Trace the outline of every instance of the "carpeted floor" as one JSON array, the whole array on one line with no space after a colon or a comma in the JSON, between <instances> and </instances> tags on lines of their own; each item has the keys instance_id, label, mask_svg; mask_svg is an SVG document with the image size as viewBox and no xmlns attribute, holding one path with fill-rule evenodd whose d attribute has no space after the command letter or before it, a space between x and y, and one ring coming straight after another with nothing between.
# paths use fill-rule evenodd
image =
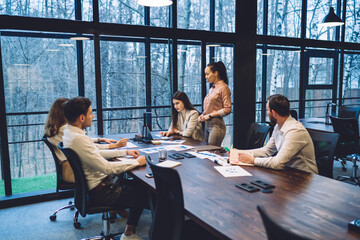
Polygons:
<instances>
[{"instance_id":1,"label":"carpeted floor","mask_svg":"<svg viewBox=\"0 0 360 240\"><path fill-rule=\"evenodd\" d=\"M67 204L72 199L62 199L64 200L59 200L40 203L5 209L0 209L0 239L14 240L17 239L42 239L63 240L80 239L99 235L102 229L102 215L98 214L88 215L84 218L80 217L79 221L82 227L81 229L75 229L73 226L73 217L74 211L67 209L63 210L57 214L57 219L54 223L49 220L49 216L58 208ZM148 239L148 233L151 222L151 214L149 210L144 210L137 229L137 234L141 237L146 240ZM119 218L111 225L111 233L123 232L126 223L126 219Z\"/></svg>"}]
</instances>

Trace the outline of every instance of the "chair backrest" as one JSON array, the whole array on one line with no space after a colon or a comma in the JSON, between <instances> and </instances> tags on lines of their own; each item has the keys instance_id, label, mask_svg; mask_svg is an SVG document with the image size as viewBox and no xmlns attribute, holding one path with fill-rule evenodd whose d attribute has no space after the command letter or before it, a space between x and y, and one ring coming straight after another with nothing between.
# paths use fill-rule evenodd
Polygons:
<instances>
[{"instance_id":1,"label":"chair backrest","mask_svg":"<svg viewBox=\"0 0 360 240\"><path fill-rule=\"evenodd\" d=\"M155 211L149 235L151 240L163 239L174 240L181 240L184 218L184 206L182 186L178 172L171 168L166 168L157 166L148 160L148 162L153 172L156 188L156 200Z\"/></svg>"},{"instance_id":2,"label":"chair backrest","mask_svg":"<svg viewBox=\"0 0 360 240\"><path fill-rule=\"evenodd\" d=\"M75 187L73 183L69 183L64 181L62 175L62 169L59 158L57 156L55 152L53 144L49 142L48 138L44 135L42 138L42 140L47 146L50 150L52 154L55 164L56 169L57 183L56 191L59 192L59 190L74 189L74 187Z\"/></svg>"},{"instance_id":3,"label":"chair backrest","mask_svg":"<svg viewBox=\"0 0 360 240\"><path fill-rule=\"evenodd\" d=\"M64 148L62 142L60 142L58 147L64 154L67 158L74 173L75 179L75 206L81 215L81 216L85 217L87 213L88 203L88 187L85 175L82 167L81 162L78 156L72 149L68 148Z\"/></svg>"},{"instance_id":4,"label":"chair backrest","mask_svg":"<svg viewBox=\"0 0 360 240\"><path fill-rule=\"evenodd\" d=\"M331 116L330 117L333 126L334 132L338 133L339 135L338 146L337 144L336 155L339 156L347 155L349 154L358 153L359 145L359 128L357 119L353 118L339 118Z\"/></svg>"},{"instance_id":5,"label":"chair backrest","mask_svg":"<svg viewBox=\"0 0 360 240\"><path fill-rule=\"evenodd\" d=\"M257 208L262 218L266 231L269 240L310 240L309 238L302 236L296 234L290 230L288 230L283 227L271 218L267 213L263 207L258 205Z\"/></svg>"},{"instance_id":6,"label":"chair backrest","mask_svg":"<svg viewBox=\"0 0 360 240\"><path fill-rule=\"evenodd\" d=\"M331 178L333 178L333 165L335 149L338 141L339 134L335 133L326 132L313 130L311 129L307 129L312 139L314 145L316 161L319 173L319 175L325 176Z\"/></svg>"},{"instance_id":7,"label":"chair backrest","mask_svg":"<svg viewBox=\"0 0 360 240\"><path fill-rule=\"evenodd\" d=\"M267 126L256 123L252 123L248 132L246 145L246 149L251 149L263 147L265 140L270 128L270 126Z\"/></svg>"},{"instance_id":8,"label":"chair backrest","mask_svg":"<svg viewBox=\"0 0 360 240\"><path fill-rule=\"evenodd\" d=\"M298 115L296 110L290 110L290 114L292 117L293 118L297 120L298 120Z\"/></svg>"},{"instance_id":9,"label":"chair backrest","mask_svg":"<svg viewBox=\"0 0 360 240\"><path fill-rule=\"evenodd\" d=\"M360 107L355 107L345 106L343 105L339 107L339 112L338 117L341 118L353 118L358 119L360 112Z\"/></svg>"}]
</instances>

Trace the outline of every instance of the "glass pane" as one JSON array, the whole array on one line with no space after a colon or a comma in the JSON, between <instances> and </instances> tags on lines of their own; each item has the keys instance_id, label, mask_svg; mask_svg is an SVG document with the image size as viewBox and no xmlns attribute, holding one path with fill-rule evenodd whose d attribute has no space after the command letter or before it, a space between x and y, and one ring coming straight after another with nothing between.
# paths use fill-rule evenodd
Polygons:
<instances>
[{"instance_id":1,"label":"glass pane","mask_svg":"<svg viewBox=\"0 0 360 240\"><path fill-rule=\"evenodd\" d=\"M356 0L347 0L346 11L346 19L345 24L346 22L345 29L346 27L345 41L350 42L359 43L360 41L359 28L360 14L359 16L360 8L360 2Z\"/></svg>"},{"instance_id":2,"label":"glass pane","mask_svg":"<svg viewBox=\"0 0 360 240\"><path fill-rule=\"evenodd\" d=\"M257 3L257 34L262 35L263 33L263 23L264 25L263 19L264 11L263 13L264 9L264 0L258 0Z\"/></svg>"},{"instance_id":3,"label":"glass pane","mask_svg":"<svg viewBox=\"0 0 360 240\"><path fill-rule=\"evenodd\" d=\"M144 43L130 42L121 42L101 41L101 64L102 84L103 108L118 107L137 107L146 105L146 97L144 93L146 93L145 80L145 58Z\"/></svg>"},{"instance_id":4,"label":"glass pane","mask_svg":"<svg viewBox=\"0 0 360 240\"><path fill-rule=\"evenodd\" d=\"M266 101L266 99L262 99L262 91L266 91L266 89L263 89L262 86L262 79L263 75L262 73L263 63L262 59L263 61L262 49L257 49L256 58L256 101L257 103L255 107L256 107L255 118L255 122L262 122L261 115L262 117L262 111L263 111L261 102Z\"/></svg>"},{"instance_id":5,"label":"glass pane","mask_svg":"<svg viewBox=\"0 0 360 240\"><path fill-rule=\"evenodd\" d=\"M129 133L136 133L141 132L142 127L143 123L142 118L143 114L146 110L146 107L142 109L119 110L104 111L103 115L104 123L104 134L108 134Z\"/></svg>"},{"instance_id":6,"label":"glass pane","mask_svg":"<svg viewBox=\"0 0 360 240\"><path fill-rule=\"evenodd\" d=\"M93 0L81 0L82 8L82 20L85 21L93 21Z\"/></svg>"},{"instance_id":7,"label":"glass pane","mask_svg":"<svg viewBox=\"0 0 360 240\"><path fill-rule=\"evenodd\" d=\"M210 0L177 0L178 7L178 17L177 15L178 23L178 28L189 29L205 30L209 30L209 12Z\"/></svg>"},{"instance_id":8,"label":"glass pane","mask_svg":"<svg viewBox=\"0 0 360 240\"><path fill-rule=\"evenodd\" d=\"M343 88L343 98L356 98L360 97L360 55L356 54L344 54L344 67ZM345 100L344 104L352 104L359 103L359 99L347 99L349 100Z\"/></svg>"},{"instance_id":9,"label":"glass pane","mask_svg":"<svg viewBox=\"0 0 360 240\"><path fill-rule=\"evenodd\" d=\"M171 86L170 76L169 55L169 46L166 44L151 44L151 90L152 98L151 96L152 106L171 106L171 99L172 95ZM153 130L155 129L159 130L163 129L167 129L169 126L169 118L171 115L171 108L155 108L152 110L153 124Z\"/></svg>"},{"instance_id":10,"label":"glass pane","mask_svg":"<svg viewBox=\"0 0 360 240\"><path fill-rule=\"evenodd\" d=\"M336 8L336 0L321 1L317 0L307 0L307 16L306 33L306 37L312 39L326 40L335 41L335 33L336 27L318 27L318 24L321 23L324 18L329 12L330 7L334 7L336 13L337 9Z\"/></svg>"},{"instance_id":11,"label":"glass pane","mask_svg":"<svg viewBox=\"0 0 360 240\"><path fill-rule=\"evenodd\" d=\"M215 0L215 31L231 32L235 32L235 0Z\"/></svg>"},{"instance_id":12,"label":"glass pane","mask_svg":"<svg viewBox=\"0 0 360 240\"><path fill-rule=\"evenodd\" d=\"M75 11L74 0L55 0L51 1L35 0L28 1L18 0L11 1L0 1L0 14L7 15L21 16L38 17L52 18L69 19L75 19Z\"/></svg>"},{"instance_id":13,"label":"glass pane","mask_svg":"<svg viewBox=\"0 0 360 240\"><path fill-rule=\"evenodd\" d=\"M314 90L306 90L306 95L305 97L307 101L305 103L305 118L316 117L320 118L325 117L327 103L332 100L332 90L330 89L318 89Z\"/></svg>"},{"instance_id":14,"label":"glass pane","mask_svg":"<svg viewBox=\"0 0 360 240\"><path fill-rule=\"evenodd\" d=\"M296 51L282 50L273 50L268 50L267 61L267 82L266 97L275 94L282 94L286 96L289 100L299 100L300 69L300 52ZM266 101L265 99L262 101Z\"/></svg>"},{"instance_id":15,"label":"glass pane","mask_svg":"<svg viewBox=\"0 0 360 240\"><path fill-rule=\"evenodd\" d=\"M314 85L321 84L331 84L333 83L333 79L334 59L332 58L324 58L310 57L309 62L309 73L308 84Z\"/></svg>"},{"instance_id":16,"label":"glass pane","mask_svg":"<svg viewBox=\"0 0 360 240\"><path fill-rule=\"evenodd\" d=\"M100 22L119 23L123 24L142 25L144 24L144 7L136 3L138 2L133 0L113 1L103 0L99 0L99 18Z\"/></svg>"},{"instance_id":17,"label":"glass pane","mask_svg":"<svg viewBox=\"0 0 360 240\"><path fill-rule=\"evenodd\" d=\"M23 112L48 111L56 98L61 97L70 97L78 95L77 75L76 48L73 41L64 39L49 39L18 37L6 37L2 36L1 41L3 62L6 106L7 112Z\"/></svg>"},{"instance_id":18,"label":"glass pane","mask_svg":"<svg viewBox=\"0 0 360 240\"><path fill-rule=\"evenodd\" d=\"M299 38L301 35L301 10L302 6L301 1L287 1L269 0L268 5L268 35L276 36L295 37Z\"/></svg>"},{"instance_id":19,"label":"glass pane","mask_svg":"<svg viewBox=\"0 0 360 240\"><path fill-rule=\"evenodd\" d=\"M5 196L5 190L4 183L3 174L0 174L0 196ZM2 155L2 148L0 148L0 162L4 161L3 160ZM2 164L0 164L0 173L2 173ZM0 145L1 143L1 136L0 138Z\"/></svg>"},{"instance_id":20,"label":"glass pane","mask_svg":"<svg viewBox=\"0 0 360 240\"><path fill-rule=\"evenodd\" d=\"M150 8L150 24L151 26L164 27L170 27L170 20L171 18L169 16L170 12L170 8L171 6L167 7L154 7Z\"/></svg>"},{"instance_id":21,"label":"glass pane","mask_svg":"<svg viewBox=\"0 0 360 240\"><path fill-rule=\"evenodd\" d=\"M178 90L185 92L188 96L190 101L193 105L198 104L202 105L201 86L201 71L203 71L201 68L201 47L192 45L178 45Z\"/></svg>"}]
</instances>

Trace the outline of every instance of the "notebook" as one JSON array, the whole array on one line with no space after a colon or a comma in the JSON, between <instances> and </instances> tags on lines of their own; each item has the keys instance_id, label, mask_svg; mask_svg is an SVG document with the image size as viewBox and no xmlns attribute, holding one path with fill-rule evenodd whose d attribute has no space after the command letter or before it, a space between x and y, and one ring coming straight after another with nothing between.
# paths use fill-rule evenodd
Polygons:
<instances>
[{"instance_id":1,"label":"notebook","mask_svg":"<svg viewBox=\"0 0 360 240\"><path fill-rule=\"evenodd\" d=\"M162 167L171 168L173 168L181 165L181 162L174 161L170 160L166 160L166 161L161 162L155 165Z\"/></svg>"},{"instance_id":2,"label":"notebook","mask_svg":"<svg viewBox=\"0 0 360 240\"><path fill-rule=\"evenodd\" d=\"M230 159L229 157L230 163L231 165L248 166L254 166L253 164L247 163L246 163L239 161L238 156L239 153L247 153L251 155L252 155L251 152L247 151L240 150L233 148L230 151Z\"/></svg>"}]
</instances>

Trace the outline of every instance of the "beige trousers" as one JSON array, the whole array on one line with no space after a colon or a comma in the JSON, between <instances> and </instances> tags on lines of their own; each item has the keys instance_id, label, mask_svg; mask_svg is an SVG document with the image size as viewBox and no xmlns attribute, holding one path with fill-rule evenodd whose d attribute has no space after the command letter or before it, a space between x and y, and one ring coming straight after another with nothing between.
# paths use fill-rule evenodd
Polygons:
<instances>
[{"instance_id":1,"label":"beige trousers","mask_svg":"<svg viewBox=\"0 0 360 240\"><path fill-rule=\"evenodd\" d=\"M75 179L73 171L68 161L66 160L61 163L62 169L62 177L64 181L71 183L75 183Z\"/></svg>"},{"instance_id":2,"label":"beige trousers","mask_svg":"<svg viewBox=\"0 0 360 240\"><path fill-rule=\"evenodd\" d=\"M213 118L205 122L205 129L204 133L205 137L205 140L208 144L216 146L221 146L221 145L226 133L226 126L223 120L223 118Z\"/></svg>"}]
</instances>

